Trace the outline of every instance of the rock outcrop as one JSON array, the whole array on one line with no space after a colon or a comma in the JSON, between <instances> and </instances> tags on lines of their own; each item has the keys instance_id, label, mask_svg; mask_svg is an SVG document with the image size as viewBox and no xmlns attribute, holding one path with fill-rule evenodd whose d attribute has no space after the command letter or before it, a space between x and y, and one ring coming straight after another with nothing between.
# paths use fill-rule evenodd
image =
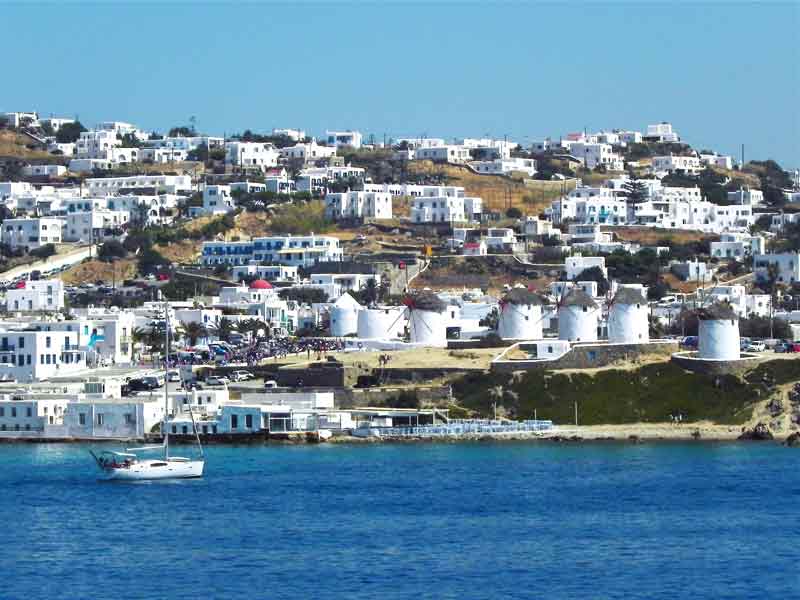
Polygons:
<instances>
[{"instance_id":1,"label":"rock outcrop","mask_svg":"<svg viewBox=\"0 0 800 600\"><path fill-rule=\"evenodd\" d=\"M764 423L759 422L752 430L745 430L738 438L738 440L763 441L773 440L774 436L769 429Z\"/></svg>"}]
</instances>

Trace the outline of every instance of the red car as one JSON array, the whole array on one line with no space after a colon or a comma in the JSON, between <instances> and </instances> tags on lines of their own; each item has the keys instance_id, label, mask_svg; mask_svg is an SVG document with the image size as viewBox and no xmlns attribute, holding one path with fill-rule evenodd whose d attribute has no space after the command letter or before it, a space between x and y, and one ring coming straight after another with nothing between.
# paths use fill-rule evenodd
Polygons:
<instances>
[{"instance_id":1,"label":"red car","mask_svg":"<svg viewBox=\"0 0 800 600\"><path fill-rule=\"evenodd\" d=\"M168 274L160 273L158 274L157 275L157 280L160 281L169 281L170 279L169 275Z\"/></svg>"}]
</instances>

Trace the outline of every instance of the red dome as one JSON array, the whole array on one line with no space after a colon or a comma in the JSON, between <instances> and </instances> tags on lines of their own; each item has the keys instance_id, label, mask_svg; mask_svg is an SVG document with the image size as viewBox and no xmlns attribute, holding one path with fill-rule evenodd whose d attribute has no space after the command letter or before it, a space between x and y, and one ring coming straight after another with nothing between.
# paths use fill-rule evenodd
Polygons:
<instances>
[{"instance_id":1,"label":"red dome","mask_svg":"<svg viewBox=\"0 0 800 600\"><path fill-rule=\"evenodd\" d=\"M256 279L250 283L249 288L252 289L272 289L273 286L267 281L262 279Z\"/></svg>"}]
</instances>

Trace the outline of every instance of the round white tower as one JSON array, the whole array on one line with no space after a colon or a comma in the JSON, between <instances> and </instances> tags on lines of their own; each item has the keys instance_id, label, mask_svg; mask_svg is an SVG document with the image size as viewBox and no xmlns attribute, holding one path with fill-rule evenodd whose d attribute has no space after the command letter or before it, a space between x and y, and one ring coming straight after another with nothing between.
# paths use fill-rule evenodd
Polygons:
<instances>
[{"instance_id":1,"label":"round white tower","mask_svg":"<svg viewBox=\"0 0 800 600\"><path fill-rule=\"evenodd\" d=\"M331 310L330 317L330 331L332 336L341 337L357 333L358 314L362 309L361 305L348 293L345 293L335 302Z\"/></svg>"},{"instance_id":2,"label":"round white tower","mask_svg":"<svg viewBox=\"0 0 800 600\"><path fill-rule=\"evenodd\" d=\"M649 307L646 300L639 289L621 287L611 301L608 317L608 342L613 343L649 343Z\"/></svg>"},{"instance_id":3,"label":"round white tower","mask_svg":"<svg viewBox=\"0 0 800 600\"><path fill-rule=\"evenodd\" d=\"M545 303L544 299L538 295L523 288L513 288L501 299L498 326L498 335L504 339L532 340L543 339L542 308Z\"/></svg>"},{"instance_id":4,"label":"round white tower","mask_svg":"<svg viewBox=\"0 0 800 600\"><path fill-rule=\"evenodd\" d=\"M560 302L558 312L558 325L559 339L578 342L598 341L597 331L600 312L598 306L590 296L578 288L573 288Z\"/></svg>"},{"instance_id":5,"label":"round white tower","mask_svg":"<svg viewBox=\"0 0 800 600\"><path fill-rule=\"evenodd\" d=\"M381 339L386 340L401 337L406 323L405 314L405 307L387 307L368 309L363 309L358 313L357 332L357 337L365 339Z\"/></svg>"},{"instance_id":6,"label":"round white tower","mask_svg":"<svg viewBox=\"0 0 800 600\"><path fill-rule=\"evenodd\" d=\"M719 303L698 310L699 329L698 352L698 358L704 359L727 360L738 360L740 356L740 340L738 316L729 305Z\"/></svg>"},{"instance_id":7,"label":"round white tower","mask_svg":"<svg viewBox=\"0 0 800 600\"><path fill-rule=\"evenodd\" d=\"M408 320L410 343L433 347L447 347L445 317L444 312L447 305L433 293L421 293L407 298L406 303L408 311Z\"/></svg>"}]
</instances>

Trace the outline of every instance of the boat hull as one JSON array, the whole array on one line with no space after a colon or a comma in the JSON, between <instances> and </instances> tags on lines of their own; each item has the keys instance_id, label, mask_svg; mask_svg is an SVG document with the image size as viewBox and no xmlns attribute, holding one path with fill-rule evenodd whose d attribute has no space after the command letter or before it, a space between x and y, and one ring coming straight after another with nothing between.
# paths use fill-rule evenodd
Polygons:
<instances>
[{"instance_id":1,"label":"boat hull","mask_svg":"<svg viewBox=\"0 0 800 600\"><path fill-rule=\"evenodd\" d=\"M204 460L171 460L155 459L153 460L142 460L126 466L103 468L101 478L104 480L125 481L152 480L201 478L203 474Z\"/></svg>"}]
</instances>

